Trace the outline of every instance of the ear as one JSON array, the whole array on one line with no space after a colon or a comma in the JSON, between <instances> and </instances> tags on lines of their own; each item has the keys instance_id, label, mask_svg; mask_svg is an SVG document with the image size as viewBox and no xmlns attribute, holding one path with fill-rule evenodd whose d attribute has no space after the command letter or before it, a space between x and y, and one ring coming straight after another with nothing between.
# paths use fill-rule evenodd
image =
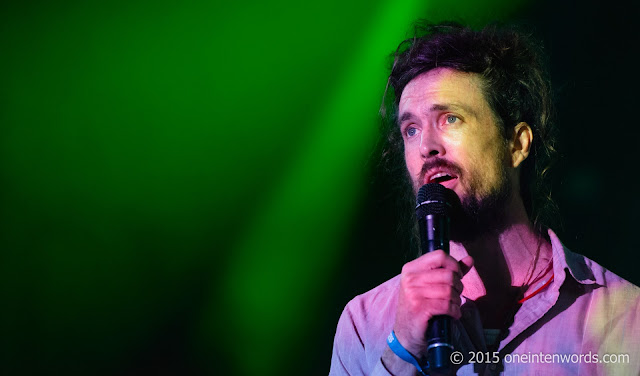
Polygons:
<instances>
[{"instance_id":1,"label":"ear","mask_svg":"<svg viewBox=\"0 0 640 376\"><path fill-rule=\"evenodd\" d=\"M511 142L511 153L512 167L516 168L528 157L533 139L533 133L531 127L525 122L520 122L514 127L513 138Z\"/></svg>"}]
</instances>

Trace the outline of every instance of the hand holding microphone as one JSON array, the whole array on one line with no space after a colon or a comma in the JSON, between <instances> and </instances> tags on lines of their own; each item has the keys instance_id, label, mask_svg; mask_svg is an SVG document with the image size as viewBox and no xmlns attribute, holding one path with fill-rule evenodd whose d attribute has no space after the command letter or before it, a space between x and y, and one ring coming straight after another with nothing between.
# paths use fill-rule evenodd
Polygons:
<instances>
[{"instance_id":1,"label":"hand holding microphone","mask_svg":"<svg viewBox=\"0 0 640 376\"><path fill-rule=\"evenodd\" d=\"M432 374L446 374L450 372L450 355L453 350L451 335L451 318L459 319L461 315L460 308L463 285L461 279L471 268L474 262L469 255L458 262L449 255L449 208L452 201L449 197L456 194L439 184L433 183L424 185L418 193L416 211L420 233L422 256L404 265L401 275L400 286L394 331L399 342L412 354L427 364Z\"/></svg>"}]
</instances>

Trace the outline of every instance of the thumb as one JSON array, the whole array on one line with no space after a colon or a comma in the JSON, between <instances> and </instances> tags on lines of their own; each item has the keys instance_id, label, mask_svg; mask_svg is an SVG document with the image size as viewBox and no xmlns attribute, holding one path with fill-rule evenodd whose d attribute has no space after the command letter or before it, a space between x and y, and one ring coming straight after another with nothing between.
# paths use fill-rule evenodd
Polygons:
<instances>
[{"instance_id":1,"label":"thumb","mask_svg":"<svg viewBox=\"0 0 640 376\"><path fill-rule=\"evenodd\" d=\"M474 265L474 261L472 257L470 256L466 256L458 262L462 274L461 277L462 277L468 273Z\"/></svg>"}]
</instances>

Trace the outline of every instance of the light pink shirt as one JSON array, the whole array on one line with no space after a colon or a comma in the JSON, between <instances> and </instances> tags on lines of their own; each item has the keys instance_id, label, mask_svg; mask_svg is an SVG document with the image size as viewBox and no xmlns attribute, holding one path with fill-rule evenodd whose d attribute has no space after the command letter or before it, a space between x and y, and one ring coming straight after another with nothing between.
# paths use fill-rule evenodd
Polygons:
<instances>
[{"instance_id":1,"label":"light pink shirt","mask_svg":"<svg viewBox=\"0 0 640 376\"><path fill-rule=\"evenodd\" d=\"M548 287L523 303L517 313L507 335L500 343L498 357L502 360L497 364L493 353L488 352L479 315L473 301L464 299L461 308L463 316L459 321L454 321L453 335L455 349L462 353L464 360L455 373L460 375L640 375L640 288L619 277L588 258L574 253L565 248L553 232L549 231L553 252L553 266L554 280ZM339 320L334 341L330 375L391 375L379 361L387 345L385 340L393 328L400 276L396 277L353 299L347 304ZM483 362L473 364L467 363L473 354L477 360L483 355Z\"/></svg>"}]
</instances>

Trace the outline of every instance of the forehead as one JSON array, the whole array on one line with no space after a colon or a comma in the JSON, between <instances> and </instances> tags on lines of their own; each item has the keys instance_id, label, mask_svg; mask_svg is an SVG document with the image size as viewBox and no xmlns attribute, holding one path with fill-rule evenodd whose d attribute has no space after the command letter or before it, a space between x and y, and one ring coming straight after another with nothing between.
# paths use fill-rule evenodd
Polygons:
<instances>
[{"instance_id":1,"label":"forehead","mask_svg":"<svg viewBox=\"0 0 640 376\"><path fill-rule=\"evenodd\" d=\"M421 74L409 82L403 90L399 104L399 114L410 113L424 113L434 105L461 105L479 112L484 112L490 110L482 88L482 80L478 74L461 72L448 68L437 68Z\"/></svg>"}]
</instances>

